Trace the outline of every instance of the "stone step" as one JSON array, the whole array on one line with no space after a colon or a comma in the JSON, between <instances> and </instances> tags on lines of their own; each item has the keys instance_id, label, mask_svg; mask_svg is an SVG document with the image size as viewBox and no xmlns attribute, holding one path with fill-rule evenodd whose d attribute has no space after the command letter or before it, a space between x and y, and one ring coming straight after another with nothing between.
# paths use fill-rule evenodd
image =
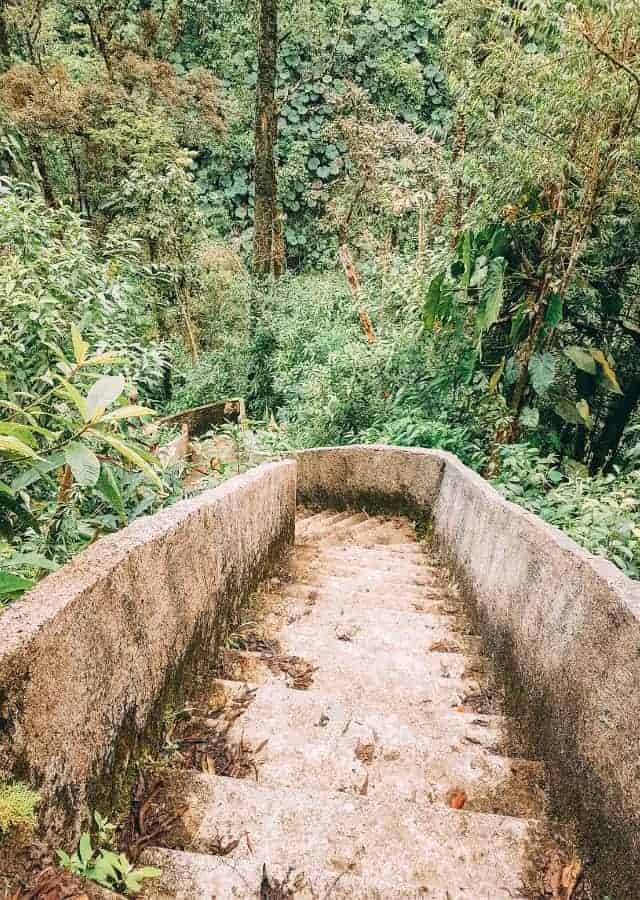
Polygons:
<instances>
[{"instance_id":1,"label":"stone step","mask_svg":"<svg viewBox=\"0 0 640 900\"><path fill-rule=\"evenodd\" d=\"M346 533L350 533L357 525L367 522L370 517L365 513L348 511L344 513L321 513L301 523L301 527L296 526L296 540L301 540L303 544L311 541L316 542L324 540L330 535L332 544L336 542L337 537ZM335 519L332 525L332 518Z\"/></svg>"},{"instance_id":2,"label":"stone step","mask_svg":"<svg viewBox=\"0 0 640 900\"><path fill-rule=\"evenodd\" d=\"M250 781L197 775L184 790L189 809L184 826L192 836L193 853L164 850L146 851L142 862L157 865L164 871L161 882L148 889L149 899L202 900L261 897L260 888L265 870L269 878L297 886L295 898L383 898L387 900L424 896L434 900L524 900L526 894L523 886L530 822L513 818L441 808L409 802L380 802L366 796L328 796L295 784L286 790L269 788ZM230 840L240 841L227 856L215 855L215 850Z\"/></svg>"},{"instance_id":3,"label":"stone step","mask_svg":"<svg viewBox=\"0 0 640 900\"><path fill-rule=\"evenodd\" d=\"M339 523L343 521L353 520L354 523L362 521L362 514L353 513L352 511L343 511L339 512L323 512L307 519L298 528L298 521L296 524L296 534L305 539L305 543L313 538L319 538L326 534L330 534L332 530Z\"/></svg>"},{"instance_id":4,"label":"stone step","mask_svg":"<svg viewBox=\"0 0 640 900\"><path fill-rule=\"evenodd\" d=\"M405 800L446 805L453 791L464 791L469 808L531 818L542 815L540 785L544 773L538 764L504 758L498 751L502 738L498 719L457 712L453 709L441 710L438 715L427 709L419 726L408 726L404 715L391 711L363 710L303 691L290 691L282 681L274 681L259 688L252 703L230 731L230 739L235 742L245 739L254 747L268 741L259 756L259 783L271 786L303 785L318 791L356 793L366 784L368 797L389 802Z\"/></svg>"}]
</instances>

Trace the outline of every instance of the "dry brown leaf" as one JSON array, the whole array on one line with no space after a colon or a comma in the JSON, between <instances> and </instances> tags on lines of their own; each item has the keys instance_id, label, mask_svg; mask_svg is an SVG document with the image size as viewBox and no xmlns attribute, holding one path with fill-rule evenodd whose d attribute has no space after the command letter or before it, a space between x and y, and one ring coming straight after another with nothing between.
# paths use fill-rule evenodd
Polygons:
<instances>
[{"instance_id":1,"label":"dry brown leaf","mask_svg":"<svg viewBox=\"0 0 640 900\"><path fill-rule=\"evenodd\" d=\"M368 764L373 761L375 754L375 743L371 743L363 744L359 738L354 751L355 757L363 763Z\"/></svg>"},{"instance_id":2,"label":"dry brown leaf","mask_svg":"<svg viewBox=\"0 0 640 900\"><path fill-rule=\"evenodd\" d=\"M464 790L457 788L452 788L447 794L446 798L449 806L454 809L459 810L463 808L467 801L467 796Z\"/></svg>"}]
</instances>

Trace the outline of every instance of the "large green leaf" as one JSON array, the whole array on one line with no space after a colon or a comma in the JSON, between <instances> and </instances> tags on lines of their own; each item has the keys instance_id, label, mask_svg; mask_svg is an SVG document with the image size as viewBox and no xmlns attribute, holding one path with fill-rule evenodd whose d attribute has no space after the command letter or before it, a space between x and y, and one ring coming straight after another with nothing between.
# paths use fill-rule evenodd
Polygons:
<instances>
[{"instance_id":1,"label":"large green leaf","mask_svg":"<svg viewBox=\"0 0 640 900\"><path fill-rule=\"evenodd\" d=\"M529 373L530 381L534 391L540 396L543 396L548 390L554 380L555 374L555 361L552 355L547 352L539 354L533 354L530 360L529 367Z\"/></svg>"},{"instance_id":2,"label":"large green leaf","mask_svg":"<svg viewBox=\"0 0 640 900\"><path fill-rule=\"evenodd\" d=\"M125 386L125 380L123 376L119 375L115 376L104 376L94 383L88 393L86 400L86 420L90 421L99 416L122 394Z\"/></svg>"},{"instance_id":3,"label":"large green leaf","mask_svg":"<svg viewBox=\"0 0 640 900\"><path fill-rule=\"evenodd\" d=\"M21 473L15 478L11 484L11 488L15 492L22 490L57 468L63 465L65 461L64 452L58 452L49 457L37 462L29 469Z\"/></svg>"},{"instance_id":4,"label":"large green leaf","mask_svg":"<svg viewBox=\"0 0 640 900\"><path fill-rule=\"evenodd\" d=\"M589 349L577 346L570 346L564 349L565 355L572 361L577 368L592 375L597 375L597 367L594 359Z\"/></svg>"},{"instance_id":5,"label":"large green leaf","mask_svg":"<svg viewBox=\"0 0 640 900\"><path fill-rule=\"evenodd\" d=\"M94 486L97 482L100 474L100 463L98 459L91 449L84 444L77 442L72 442L65 448L65 458L66 462L70 467L77 483L84 487Z\"/></svg>"},{"instance_id":6,"label":"large green leaf","mask_svg":"<svg viewBox=\"0 0 640 900\"><path fill-rule=\"evenodd\" d=\"M30 552L28 553L17 553L2 561L2 565L8 568L14 568L24 566L28 566L49 571L54 571L60 568L60 564L36 552Z\"/></svg>"},{"instance_id":7,"label":"large green leaf","mask_svg":"<svg viewBox=\"0 0 640 900\"><path fill-rule=\"evenodd\" d=\"M497 257L489 261L486 278L481 295L481 300L478 313L478 326L481 333L486 331L498 320L504 299L504 274L505 262L503 258Z\"/></svg>"},{"instance_id":8,"label":"large green leaf","mask_svg":"<svg viewBox=\"0 0 640 900\"><path fill-rule=\"evenodd\" d=\"M562 321L563 315L563 303L562 299L558 294L552 293L549 298L548 304L546 309L544 322L547 327L554 328Z\"/></svg>"},{"instance_id":9,"label":"large green leaf","mask_svg":"<svg viewBox=\"0 0 640 900\"><path fill-rule=\"evenodd\" d=\"M446 273L442 272L433 279L428 287L423 308L423 321L425 328L431 330L436 322L446 321L451 317L453 302L453 290L451 285L446 280Z\"/></svg>"}]
</instances>

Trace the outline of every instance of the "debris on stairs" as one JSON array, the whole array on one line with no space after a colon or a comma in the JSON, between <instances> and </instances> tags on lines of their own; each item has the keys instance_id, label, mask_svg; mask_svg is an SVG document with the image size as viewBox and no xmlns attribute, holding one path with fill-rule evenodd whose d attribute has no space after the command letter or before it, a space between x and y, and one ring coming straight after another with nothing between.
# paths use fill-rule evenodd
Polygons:
<instances>
[{"instance_id":1,"label":"debris on stairs","mask_svg":"<svg viewBox=\"0 0 640 900\"><path fill-rule=\"evenodd\" d=\"M157 900L226 900L230 898L428 898L438 900L522 900L532 897L530 877L532 849L539 842L544 811L543 766L507 753L506 726L479 645L445 572L432 560L407 519L371 517L362 512L300 511L296 546L282 575L267 582L259 599L264 613L259 632L243 632L234 649L224 650L217 687L227 700L212 738L195 740L190 750L192 765L180 787L184 850L148 848L141 859L164 870L159 884L147 887L145 896Z\"/></svg>"}]
</instances>

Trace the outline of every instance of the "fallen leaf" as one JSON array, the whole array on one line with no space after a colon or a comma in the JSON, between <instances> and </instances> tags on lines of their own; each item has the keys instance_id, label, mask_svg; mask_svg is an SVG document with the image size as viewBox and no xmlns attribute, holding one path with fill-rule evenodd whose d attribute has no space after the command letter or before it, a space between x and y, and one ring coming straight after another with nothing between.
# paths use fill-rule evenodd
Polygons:
<instances>
[{"instance_id":1,"label":"fallen leaf","mask_svg":"<svg viewBox=\"0 0 640 900\"><path fill-rule=\"evenodd\" d=\"M453 788L447 794L447 801L449 806L454 809L459 810L463 808L467 801L467 796L465 791L458 788Z\"/></svg>"}]
</instances>

